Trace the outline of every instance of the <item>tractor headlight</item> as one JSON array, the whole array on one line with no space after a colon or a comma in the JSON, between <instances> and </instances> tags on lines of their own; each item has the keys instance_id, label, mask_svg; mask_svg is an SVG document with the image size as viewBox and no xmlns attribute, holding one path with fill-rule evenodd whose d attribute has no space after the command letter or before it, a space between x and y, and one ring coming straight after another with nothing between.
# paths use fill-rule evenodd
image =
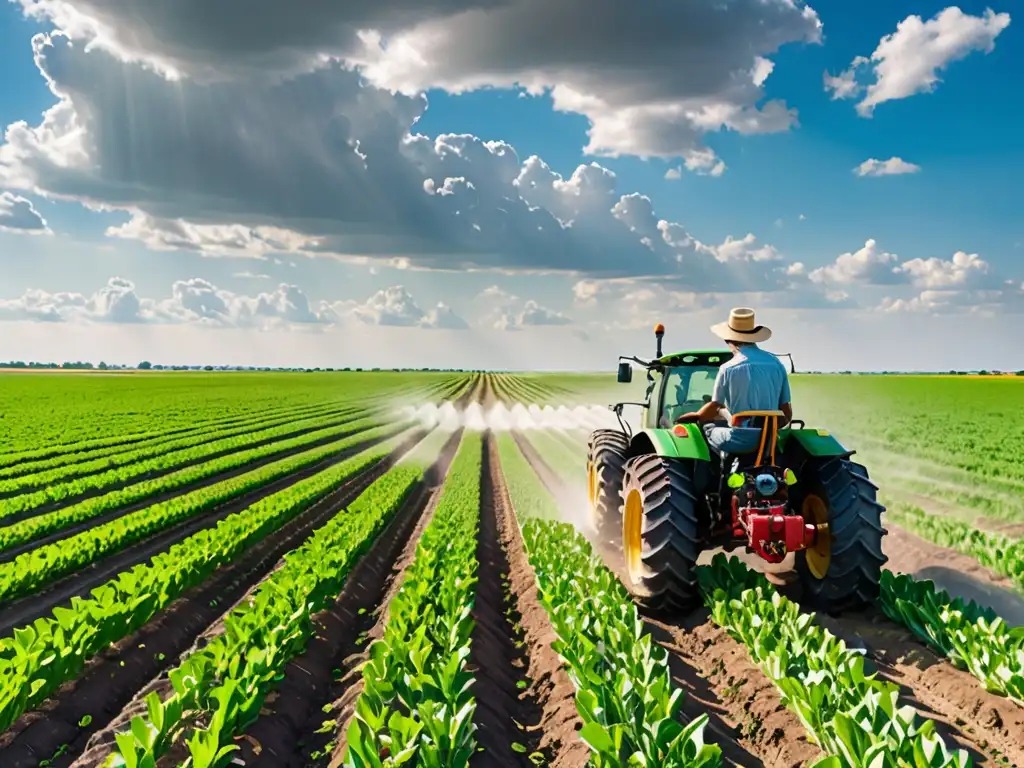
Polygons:
<instances>
[{"instance_id":1,"label":"tractor headlight","mask_svg":"<svg viewBox=\"0 0 1024 768\"><path fill-rule=\"evenodd\" d=\"M759 494L763 496L769 496L775 493L778 489L778 482L774 476L770 474L760 474L755 479L755 486Z\"/></svg>"}]
</instances>

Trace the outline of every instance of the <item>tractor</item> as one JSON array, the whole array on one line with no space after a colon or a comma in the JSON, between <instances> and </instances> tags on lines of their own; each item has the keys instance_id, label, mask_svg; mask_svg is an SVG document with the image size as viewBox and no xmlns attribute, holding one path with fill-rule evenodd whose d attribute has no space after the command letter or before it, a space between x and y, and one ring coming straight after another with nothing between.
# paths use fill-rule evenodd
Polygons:
<instances>
[{"instance_id":1,"label":"tractor","mask_svg":"<svg viewBox=\"0 0 1024 768\"><path fill-rule=\"evenodd\" d=\"M745 454L721 455L710 448L701 426L681 418L710 402L718 368L732 357L730 350L707 350L662 354L663 325L656 325L657 355L652 361L620 355L617 382L631 383L634 364L647 371L645 402L622 402L611 405L622 429L598 429L589 436L587 461L588 491L592 527L605 543L620 537L627 587L639 607L653 613L686 611L700 601L695 566L703 550L721 547L727 551L743 546L767 563L780 564L793 552L793 564L803 601L813 609L832 614L865 606L878 598L882 565L888 560L883 553L882 507L865 467L825 429L808 428L799 418L782 425L782 411L751 411L731 414L731 423L761 428L758 450ZM622 416L625 405L641 407L640 427L635 433ZM790 371L796 373L791 355Z\"/></svg>"}]
</instances>

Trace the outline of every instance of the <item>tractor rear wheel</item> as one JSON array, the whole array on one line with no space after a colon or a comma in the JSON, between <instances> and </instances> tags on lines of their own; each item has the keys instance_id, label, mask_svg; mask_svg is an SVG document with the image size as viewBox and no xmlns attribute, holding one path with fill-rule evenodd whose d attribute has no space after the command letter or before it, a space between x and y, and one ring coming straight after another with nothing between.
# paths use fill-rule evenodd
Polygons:
<instances>
[{"instance_id":1,"label":"tractor rear wheel","mask_svg":"<svg viewBox=\"0 0 1024 768\"><path fill-rule=\"evenodd\" d=\"M620 493L625 472L626 454L629 444L626 435L621 431L610 429L601 429L593 432L588 440L587 477L589 505L592 526L602 540L610 539L613 531L617 530L620 519L621 499Z\"/></svg>"},{"instance_id":2,"label":"tractor rear wheel","mask_svg":"<svg viewBox=\"0 0 1024 768\"><path fill-rule=\"evenodd\" d=\"M702 546L698 515L699 501L695 488L692 462L652 455L645 455L630 459L627 464L623 490L623 549L628 585L636 603L642 608L652 612L688 611L700 597L695 568Z\"/></svg>"},{"instance_id":3,"label":"tractor rear wheel","mask_svg":"<svg viewBox=\"0 0 1024 768\"><path fill-rule=\"evenodd\" d=\"M797 476L799 492L793 494L796 509L809 523L821 526L818 541L808 549L797 552L795 565L805 600L813 610L834 613L863 607L876 601L879 595L881 570L888 558L883 554L882 543L886 532L881 523L881 514L885 508L877 500L877 487L872 483L864 466L842 458L828 458L821 460L810 459Z\"/></svg>"}]
</instances>

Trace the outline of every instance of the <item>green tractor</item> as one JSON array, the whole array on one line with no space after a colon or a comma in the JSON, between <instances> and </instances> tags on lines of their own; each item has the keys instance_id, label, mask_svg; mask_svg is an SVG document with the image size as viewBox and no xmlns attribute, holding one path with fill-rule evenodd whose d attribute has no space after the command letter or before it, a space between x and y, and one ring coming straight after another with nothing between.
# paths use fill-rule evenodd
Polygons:
<instances>
[{"instance_id":1,"label":"green tractor","mask_svg":"<svg viewBox=\"0 0 1024 768\"><path fill-rule=\"evenodd\" d=\"M612 404L622 430L596 429L588 441L588 490L592 526L605 542L620 538L628 586L638 606L653 612L688 611L699 599L695 567L702 550L721 547L728 551L742 545L768 563L779 564L792 552L803 599L814 609L831 613L862 607L878 598L881 569L887 559L883 553L882 507L866 470L827 430L809 428L799 419L779 428L782 411L733 413L732 424L745 417L761 428L761 441L756 453L723 456L711 450L699 424L676 422L710 402L718 368L733 356L729 350L693 351L662 355L663 325L655 328L658 355L652 360L620 356L618 382L631 383L634 363L647 370L646 402ZM634 434L621 414L625 405L642 407L640 429Z\"/></svg>"}]
</instances>

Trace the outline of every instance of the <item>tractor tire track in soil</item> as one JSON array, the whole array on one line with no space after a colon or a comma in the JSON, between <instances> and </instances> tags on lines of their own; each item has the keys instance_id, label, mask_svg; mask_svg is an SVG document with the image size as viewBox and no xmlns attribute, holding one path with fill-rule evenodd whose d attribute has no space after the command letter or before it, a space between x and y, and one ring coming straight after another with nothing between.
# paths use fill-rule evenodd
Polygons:
<instances>
[{"instance_id":1,"label":"tractor tire track in soil","mask_svg":"<svg viewBox=\"0 0 1024 768\"><path fill-rule=\"evenodd\" d=\"M575 689L560 658L551 646L556 637L546 611L541 603L534 570L529 563L526 550L501 468L496 442L491 438L488 448L488 465L493 486L500 502L495 512L509 566L508 575L512 601L519 615L528 663L526 673L529 685L525 692L526 700L534 702L540 707L542 718L540 722L524 722L527 734L540 736L533 748L547 757L545 765L551 768L581 768L589 762L590 750L577 734L583 725L575 706Z\"/></svg>"},{"instance_id":2,"label":"tractor tire track in soil","mask_svg":"<svg viewBox=\"0 0 1024 768\"><path fill-rule=\"evenodd\" d=\"M552 765L551 749L542 750L541 739L548 730L536 685L531 689L527 673L531 661L522 634L516 627L523 621L519 604L522 598L516 587L523 588L525 579L521 574L516 585L510 554L519 533L501 471L496 441L490 432L485 437L481 482L481 504L477 556L479 566L470 661L475 680L477 740L483 751L476 752L469 763L474 768L500 768L533 765L528 755L543 754L545 765ZM559 741L571 743L577 740L573 718L565 718L564 733L555 735ZM520 754L511 747L519 743L525 749Z\"/></svg>"},{"instance_id":3,"label":"tractor tire track in soil","mask_svg":"<svg viewBox=\"0 0 1024 768\"><path fill-rule=\"evenodd\" d=\"M260 717L246 732L246 737L238 742L242 750L237 754L249 768L300 768L320 764L329 749L328 743L335 735L335 726L326 734L321 726L331 718L322 705L341 699L340 707L351 706L357 696L350 692L361 689L359 669L375 631L379 635L390 598L413 555L423 529L432 516L445 478L459 446L463 430L456 430L445 444L437 460L425 478L410 494L402 508L350 573L340 594L331 607L313 618L316 630L304 653L290 662L279 685L265 700Z\"/></svg>"},{"instance_id":4,"label":"tractor tire track in soil","mask_svg":"<svg viewBox=\"0 0 1024 768\"><path fill-rule=\"evenodd\" d=\"M323 470L340 463L389 439L381 437L343 451L320 462L261 486L231 501L190 518L103 558L68 576L23 598L11 602L0 608L0 636L8 634L16 627L23 626L51 613L55 607L67 604L75 596L85 597L96 587L104 583L120 571L129 569L202 529L215 526L222 519Z\"/></svg>"},{"instance_id":5,"label":"tractor tire track in soil","mask_svg":"<svg viewBox=\"0 0 1024 768\"><path fill-rule=\"evenodd\" d=\"M979 604L990 607L1011 626L1024 625L1024 599L1014 589L1013 582L980 564L975 558L936 545L890 522L885 522L888 533L883 541L883 550L889 559L886 568L891 571L906 573L917 579L933 580L936 586L965 601L974 600Z\"/></svg>"},{"instance_id":6,"label":"tractor tire track in soil","mask_svg":"<svg viewBox=\"0 0 1024 768\"><path fill-rule=\"evenodd\" d=\"M7 516L0 520L0 524L7 525L44 514L60 510L88 500L144 482L162 477L178 471L216 460L241 451L255 449L285 440L293 439L326 428L343 426L347 423L368 417L361 408L348 413L332 417L325 423L296 430L272 437L265 438L240 446L226 448L210 454L150 471L127 480L109 484ZM315 447L341 438L345 435L328 436L309 444L305 448ZM15 494L22 495L40 490L36 489ZM132 464L126 464L118 469L129 469ZM276 457L288 456L288 452L284 452ZM241 473L236 469L228 472ZM8 500L16 496L7 496Z\"/></svg>"},{"instance_id":7,"label":"tractor tire track in soil","mask_svg":"<svg viewBox=\"0 0 1024 768\"><path fill-rule=\"evenodd\" d=\"M846 641L849 647L862 647L879 671L879 679L888 680L901 686L901 704L913 705L923 716L936 722L937 730L950 745L966 749L978 764L999 763L1004 757L1012 767L1024 767L1024 710L1008 699L985 691L978 680L968 673L957 669L947 660L939 657L915 639L910 632L893 623L879 611L873 608L861 613L832 617L819 615L816 621L837 637Z\"/></svg>"},{"instance_id":8,"label":"tractor tire track in soil","mask_svg":"<svg viewBox=\"0 0 1024 768\"><path fill-rule=\"evenodd\" d=\"M7 768L33 767L65 745L62 755L49 764L54 768L70 765L81 752L113 744L113 732L119 725L127 725L130 715L146 711L142 700L162 673L176 664L181 656L196 644L196 635L220 620L251 593L254 580L258 584L280 564L281 556L295 548L393 466L399 457L424 437L417 432L389 455L346 483L243 553L232 563L219 569L203 583L185 593L136 632L90 660L80 678L64 685L38 709L24 714L0 739L0 764ZM93 719L87 727L77 726L85 714ZM85 755L77 764L90 765Z\"/></svg>"},{"instance_id":9,"label":"tractor tire track in soil","mask_svg":"<svg viewBox=\"0 0 1024 768\"><path fill-rule=\"evenodd\" d=\"M751 660L746 649L723 630L712 623L706 609L700 608L687 616L671 620L640 615L641 620L655 643L667 651L672 681L686 693L682 714L687 723L705 712L709 717L707 740L721 747L726 764L768 768L796 768L824 755L819 747L809 741L802 723L782 702L777 687ZM513 436L527 460L562 508L577 501L567 487L524 436L513 431ZM598 540L589 530L579 530L589 540L606 565L625 584L626 576L619 542Z\"/></svg>"}]
</instances>

